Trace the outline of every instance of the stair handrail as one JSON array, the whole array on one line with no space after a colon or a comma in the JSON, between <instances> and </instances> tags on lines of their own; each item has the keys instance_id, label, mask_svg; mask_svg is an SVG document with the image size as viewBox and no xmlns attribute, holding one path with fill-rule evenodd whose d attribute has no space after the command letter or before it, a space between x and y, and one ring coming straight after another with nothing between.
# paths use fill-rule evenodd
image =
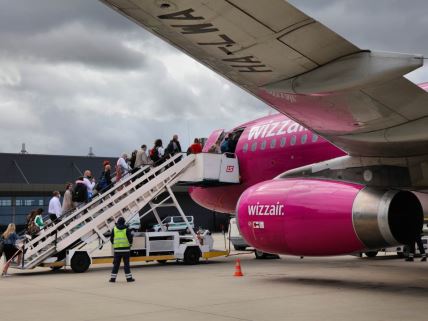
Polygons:
<instances>
[{"instance_id":1,"label":"stair handrail","mask_svg":"<svg viewBox=\"0 0 428 321\"><path fill-rule=\"evenodd\" d=\"M32 249L35 253L30 254L30 259L40 251L44 249L54 241L51 236L47 236L44 242L49 244L41 244ZM147 173L131 184L135 186L127 186L133 188L151 176L157 176L153 169ZM165 162L164 166L167 170L173 166L168 166L172 163L177 164L182 157L178 156L173 158L167 162ZM77 226L83 221L87 219L87 217L81 217L76 220L73 223ZM96 208L90 209L95 213L99 211L100 208L103 208L103 204L101 202ZM118 207L122 207L124 205L121 205L122 201L126 201L126 198L113 205ZM121 197L123 193L128 193L128 191L124 189L122 193L116 193L117 197ZM82 229L79 229L78 236L80 232L83 235L81 235L76 238L81 238L87 231L82 233ZM33 263L36 260L38 260L37 256L36 258L31 259L29 263ZM163 167L159 167L154 170L158 171L162 171ZM60 251L56 248L52 248L49 250L55 250ZM62 239L58 242L62 242L66 239ZM88 215L93 215L93 213L88 213ZM60 236L62 237L66 232L65 232ZM161 190L158 192L160 193L163 191ZM60 250L64 250L61 247ZM48 254L44 255L48 257ZM102 215L100 215L100 220ZM109 230L111 228L108 226Z\"/></svg>"},{"instance_id":2,"label":"stair handrail","mask_svg":"<svg viewBox=\"0 0 428 321\"><path fill-rule=\"evenodd\" d=\"M152 198L154 198L165 191L165 188L173 182L175 176L179 175L179 171L176 174L172 173L168 173L169 169L174 167L170 166L164 171L155 177L162 177L161 183L165 186L152 195ZM112 208L109 208L109 210L116 210L113 208L123 208L125 204L129 203L128 197L120 199L120 201L114 204ZM129 189L133 189L142 182L140 181L146 179L142 176L139 181L133 181L132 185L128 186ZM105 223L105 218L100 215L94 219L94 224L104 221ZM79 225L79 222L86 219L82 217L78 219L72 224ZM80 228L78 233L79 233L83 236L88 232ZM169 174L170 181L166 181L163 176ZM127 195L132 197L131 193ZM124 191L124 193L128 193L128 191ZM130 212L131 216L134 213ZM188 160L191 161L195 158ZM112 225L114 227L114 221ZM121 195L117 196L120 198ZM138 190L138 188L134 190ZM59 241L62 242L63 240Z\"/></svg>"},{"instance_id":3,"label":"stair handrail","mask_svg":"<svg viewBox=\"0 0 428 321\"><path fill-rule=\"evenodd\" d=\"M69 216L66 220L62 220L55 224L56 228L46 233L46 232L31 241L33 244L39 240L43 245L39 250L41 250L52 242L49 238L54 234L58 233L59 227L67 223L79 213L75 212L77 214ZM101 200L107 193L112 193L120 187L147 169L146 166L135 173L131 175L125 180L121 181L121 183L115 186L115 188L105 192L101 197L93 202L89 203L85 207L80 208L78 212L81 212L85 209L91 206L96 202ZM168 159L162 164L164 166L155 167L151 169L143 175L144 179L148 179L150 176L155 175L154 169L161 171L164 168L168 166L172 163L176 164L180 160L182 155L178 154ZM94 208L90 210L92 211L96 210L99 211L100 209L99 207L103 208L103 201ZM124 188L123 193L118 194L120 196L127 192ZM38 248L37 246L32 248L33 251ZM44 238L43 242L40 240ZM49 243L47 244L43 244L44 243ZM31 254L33 255L37 253ZM80 218L83 219L83 217Z\"/></svg>"},{"instance_id":4,"label":"stair handrail","mask_svg":"<svg viewBox=\"0 0 428 321\"><path fill-rule=\"evenodd\" d=\"M29 243L28 241L27 246L31 246L33 242L34 243L40 241L43 237L47 237L50 233L54 233L60 226L68 222L77 215L92 206L97 202L119 187L123 185L148 168L147 166L141 168L137 171L131 175L126 176L124 180L119 182L120 183L113 185L114 189L110 188L96 198L94 198L83 206L76 208L69 212L64 216L62 215L60 220L52 222L54 224L49 224L44 228L44 232L39 234L36 238L33 238ZM51 229L52 231L47 232ZM52 228L55 227L55 229Z\"/></svg>"}]
</instances>

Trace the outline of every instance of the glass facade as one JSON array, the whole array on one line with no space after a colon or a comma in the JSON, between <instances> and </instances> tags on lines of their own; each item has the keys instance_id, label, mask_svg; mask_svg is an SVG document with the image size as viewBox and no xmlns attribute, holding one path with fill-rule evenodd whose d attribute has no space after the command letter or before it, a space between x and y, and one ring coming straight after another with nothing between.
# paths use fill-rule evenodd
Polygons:
<instances>
[{"instance_id":1,"label":"glass facade","mask_svg":"<svg viewBox=\"0 0 428 321\"><path fill-rule=\"evenodd\" d=\"M10 197L0 197L0 228L4 229L3 227L8 224L12 222L13 222L13 208L12 203L13 205L12 198Z\"/></svg>"},{"instance_id":2,"label":"glass facade","mask_svg":"<svg viewBox=\"0 0 428 321\"><path fill-rule=\"evenodd\" d=\"M25 225L26 221L26 217L29 212L38 208L44 208L44 215L47 214L50 197L46 196L17 196L15 197L0 197L0 229L3 230L10 223L14 223L17 225L21 226Z\"/></svg>"}]
</instances>

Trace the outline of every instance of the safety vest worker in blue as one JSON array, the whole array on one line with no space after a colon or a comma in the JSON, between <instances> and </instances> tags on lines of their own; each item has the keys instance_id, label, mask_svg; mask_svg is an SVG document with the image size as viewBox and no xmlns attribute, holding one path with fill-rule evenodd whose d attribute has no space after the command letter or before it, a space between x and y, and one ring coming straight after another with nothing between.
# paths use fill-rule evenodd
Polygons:
<instances>
[{"instance_id":1,"label":"safety vest worker in blue","mask_svg":"<svg viewBox=\"0 0 428 321\"><path fill-rule=\"evenodd\" d=\"M130 248L130 244L127 235L127 230L126 228L120 229L119 228L115 226L113 232L114 233L113 240L113 247L115 251L123 249L124 250L129 250Z\"/></svg>"},{"instance_id":2,"label":"safety vest worker in blue","mask_svg":"<svg viewBox=\"0 0 428 321\"><path fill-rule=\"evenodd\" d=\"M122 260L124 264L124 269L125 275L127 282L131 282L135 281L132 276L129 263L130 259L130 249L132 245L133 239L131 232L126 227L124 218L120 217L117 222L117 224L114 228L111 237L111 242L114 250L114 254L113 267L111 274L110 282L115 282L116 280L120 265Z\"/></svg>"}]
</instances>

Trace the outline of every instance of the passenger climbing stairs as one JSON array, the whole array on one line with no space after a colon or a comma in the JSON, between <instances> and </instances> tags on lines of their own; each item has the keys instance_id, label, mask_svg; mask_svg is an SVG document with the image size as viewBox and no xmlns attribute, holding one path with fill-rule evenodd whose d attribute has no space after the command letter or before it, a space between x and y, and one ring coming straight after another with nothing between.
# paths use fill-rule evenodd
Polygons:
<instances>
[{"instance_id":1,"label":"passenger climbing stairs","mask_svg":"<svg viewBox=\"0 0 428 321\"><path fill-rule=\"evenodd\" d=\"M24 269L31 269L47 261L52 262L63 260L68 250L78 250L91 243L98 241L98 248L110 241L108 235L113 229L118 218L123 217L127 222L134 217L139 214L146 205L152 206L154 199L165 192L171 192L171 187L179 181L184 179L186 181L204 180L204 160L206 156L211 159L210 163L212 166L212 156L208 154L188 155L176 154L157 167L146 166L123 178L107 191L97 196L90 202L68 214L62 216L59 221L43 229L35 239L23 242L24 253L21 265L13 267ZM231 173L231 157L217 155L219 159L218 166L218 176L210 174L209 180L218 179L224 179L221 168L233 175L225 179L226 183L239 182L239 172L236 158L234 158L237 173Z\"/></svg>"}]
</instances>

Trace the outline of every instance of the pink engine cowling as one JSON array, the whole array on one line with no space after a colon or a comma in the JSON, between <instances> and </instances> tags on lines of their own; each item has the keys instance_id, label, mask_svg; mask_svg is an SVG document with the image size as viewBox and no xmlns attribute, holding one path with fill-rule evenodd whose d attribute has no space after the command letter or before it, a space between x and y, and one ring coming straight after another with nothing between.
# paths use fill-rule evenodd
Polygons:
<instances>
[{"instance_id":1,"label":"pink engine cowling","mask_svg":"<svg viewBox=\"0 0 428 321\"><path fill-rule=\"evenodd\" d=\"M245 240L254 248L270 253L315 256L338 255L410 243L422 229L423 215L421 204L413 193L405 191L377 189L351 183L316 179L278 179L263 182L248 188L241 196L237 206L238 227Z\"/></svg>"}]
</instances>

